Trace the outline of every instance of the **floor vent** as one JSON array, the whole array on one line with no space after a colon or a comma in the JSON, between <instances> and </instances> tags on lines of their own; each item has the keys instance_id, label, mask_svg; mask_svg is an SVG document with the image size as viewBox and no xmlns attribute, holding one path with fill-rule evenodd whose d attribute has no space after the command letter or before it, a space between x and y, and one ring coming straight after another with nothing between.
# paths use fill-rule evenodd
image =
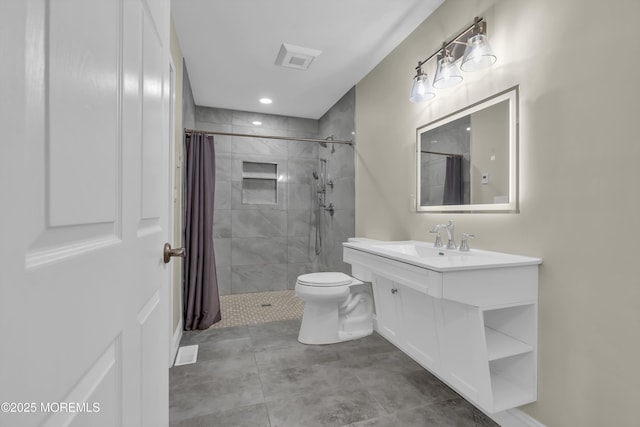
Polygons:
<instances>
[{"instance_id":1,"label":"floor vent","mask_svg":"<svg viewBox=\"0 0 640 427\"><path fill-rule=\"evenodd\" d=\"M197 359L199 345L191 345L189 346L185 346L179 347L176 359L174 366L178 366L196 363Z\"/></svg>"}]
</instances>

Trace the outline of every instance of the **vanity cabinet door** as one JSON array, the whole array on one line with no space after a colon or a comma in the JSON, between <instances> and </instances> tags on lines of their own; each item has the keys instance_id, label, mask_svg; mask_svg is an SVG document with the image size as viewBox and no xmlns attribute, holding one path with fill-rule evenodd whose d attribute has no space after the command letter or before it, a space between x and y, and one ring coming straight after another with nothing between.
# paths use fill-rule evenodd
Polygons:
<instances>
[{"instance_id":1,"label":"vanity cabinet door","mask_svg":"<svg viewBox=\"0 0 640 427\"><path fill-rule=\"evenodd\" d=\"M480 392L483 382L486 384L488 377L482 375L486 372L487 363L484 350L485 346L481 339L484 335L482 313L478 308L443 299L437 302L438 335L440 344L441 364L440 372L442 377L460 393L472 402L478 402Z\"/></svg>"},{"instance_id":2,"label":"vanity cabinet door","mask_svg":"<svg viewBox=\"0 0 640 427\"><path fill-rule=\"evenodd\" d=\"M408 287L401 287L398 292L401 298L402 308L402 334L406 349L410 356L427 368L435 372L439 371L439 354L433 298L425 294Z\"/></svg>"},{"instance_id":3,"label":"vanity cabinet door","mask_svg":"<svg viewBox=\"0 0 640 427\"><path fill-rule=\"evenodd\" d=\"M398 285L388 279L375 275L373 281L373 285L376 315L378 332L383 336L395 344L399 344L400 337L398 332L399 322L399 308L400 300L398 294Z\"/></svg>"}]
</instances>

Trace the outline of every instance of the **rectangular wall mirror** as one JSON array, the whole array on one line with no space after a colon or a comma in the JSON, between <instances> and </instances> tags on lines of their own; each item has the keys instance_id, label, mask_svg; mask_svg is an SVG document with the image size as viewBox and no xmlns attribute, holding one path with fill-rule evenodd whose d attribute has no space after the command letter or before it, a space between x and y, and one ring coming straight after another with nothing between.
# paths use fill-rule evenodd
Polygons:
<instances>
[{"instance_id":1,"label":"rectangular wall mirror","mask_svg":"<svg viewBox=\"0 0 640 427\"><path fill-rule=\"evenodd\" d=\"M518 212L518 87L514 87L417 129L417 211L424 212Z\"/></svg>"}]
</instances>

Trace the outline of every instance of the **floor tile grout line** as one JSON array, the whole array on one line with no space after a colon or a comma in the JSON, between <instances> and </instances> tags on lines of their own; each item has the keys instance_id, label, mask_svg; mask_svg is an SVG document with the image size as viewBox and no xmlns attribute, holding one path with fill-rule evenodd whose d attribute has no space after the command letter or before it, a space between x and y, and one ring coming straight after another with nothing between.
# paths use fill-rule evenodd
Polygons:
<instances>
[{"instance_id":1,"label":"floor tile grout line","mask_svg":"<svg viewBox=\"0 0 640 427\"><path fill-rule=\"evenodd\" d=\"M259 368L256 357L255 356L255 350L251 350L253 359L257 374L260 385L262 397L262 403L264 406L267 413L267 419L269 423L269 426L271 426L271 422L269 414L268 406L267 405L267 401L265 397L264 386L261 376L260 368ZM253 337L252 340L253 342Z\"/></svg>"}]
</instances>

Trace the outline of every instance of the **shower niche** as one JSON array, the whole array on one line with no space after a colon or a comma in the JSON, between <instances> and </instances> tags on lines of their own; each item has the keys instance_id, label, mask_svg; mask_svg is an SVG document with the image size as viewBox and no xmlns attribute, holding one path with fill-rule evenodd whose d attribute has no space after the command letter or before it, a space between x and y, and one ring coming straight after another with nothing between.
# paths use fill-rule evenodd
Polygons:
<instances>
[{"instance_id":1,"label":"shower niche","mask_svg":"<svg viewBox=\"0 0 640 427\"><path fill-rule=\"evenodd\" d=\"M242 204L277 205L277 183L278 175L276 163L254 162L242 161Z\"/></svg>"}]
</instances>

